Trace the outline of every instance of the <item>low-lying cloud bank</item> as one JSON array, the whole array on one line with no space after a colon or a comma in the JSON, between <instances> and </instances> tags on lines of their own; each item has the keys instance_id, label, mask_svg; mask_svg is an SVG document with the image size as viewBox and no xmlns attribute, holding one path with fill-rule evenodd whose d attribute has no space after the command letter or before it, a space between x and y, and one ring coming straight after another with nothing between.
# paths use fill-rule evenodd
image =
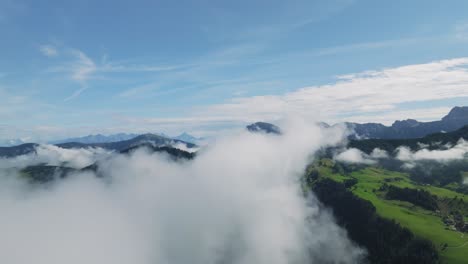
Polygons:
<instances>
[{"instance_id":1,"label":"low-lying cloud bank","mask_svg":"<svg viewBox=\"0 0 468 264\"><path fill-rule=\"evenodd\" d=\"M465 140L461 139L455 146L440 150L429 150L424 148L413 153L409 148L405 147L401 147L397 149L397 159L409 162L423 160L430 160L444 162L454 160L460 160L466 158L466 154L468 153L468 144Z\"/></svg>"},{"instance_id":2,"label":"low-lying cloud bank","mask_svg":"<svg viewBox=\"0 0 468 264\"><path fill-rule=\"evenodd\" d=\"M443 149L430 150L424 145L420 145L421 149L414 151L407 147L403 146L397 148L394 153L394 158L400 161L405 162L405 166L411 167L415 162L422 161L447 162L458 160L462 160L468 158L468 142L462 139L461 138L455 146L443 146ZM337 153L334 157L334 159L342 162L351 163L372 164L376 164L379 159L389 158L391 156L386 151L378 148L375 148L370 155L365 153L358 149L354 148L349 148Z\"/></svg>"},{"instance_id":3,"label":"low-lying cloud bank","mask_svg":"<svg viewBox=\"0 0 468 264\"><path fill-rule=\"evenodd\" d=\"M244 132L221 139L200 151L195 160L181 163L170 161L164 154L150 153L140 150L128 155L112 155L100 161L99 172L105 179L100 179L90 172L76 173L46 188L40 186L32 187L15 177L2 173L0 188L0 234L0 263L74 264L93 263L148 264L153 263L192 264L309 263L356 263L364 253L351 243L343 230L336 225L328 211L322 210L313 195L304 200L299 183L299 178L311 155L321 147L336 144L342 137L341 131L331 130L324 132L319 128L296 121L286 124L282 137ZM56 155L54 159L82 166L97 157L85 151L87 159L73 159L80 154L70 152L65 155ZM23 156L21 162L3 160L1 164L30 164L27 158L38 159L32 156Z\"/></svg>"},{"instance_id":4,"label":"low-lying cloud bank","mask_svg":"<svg viewBox=\"0 0 468 264\"><path fill-rule=\"evenodd\" d=\"M48 145L44 144L36 147L34 152L12 158L0 158L0 169L9 168L16 168L20 169L29 166L43 164L55 166L65 166L78 169L88 166L94 163L95 161L110 155L110 152L101 148L64 149L53 145Z\"/></svg>"},{"instance_id":5,"label":"low-lying cloud bank","mask_svg":"<svg viewBox=\"0 0 468 264\"><path fill-rule=\"evenodd\" d=\"M197 152L200 149L197 147L190 147L192 148L187 147L187 144L179 142L171 146L177 149L185 151L191 153Z\"/></svg>"},{"instance_id":6,"label":"low-lying cloud bank","mask_svg":"<svg viewBox=\"0 0 468 264\"><path fill-rule=\"evenodd\" d=\"M447 184L453 182L468 184L468 178L466 174L468 171L468 141L461 139L454 145L442 145L435 143L431 145L418 144L420 149L414 151L405 146L398 147L394 152L390 153L376 147L369 155L356 148L342 149L336 152L333 157L335 161L351 164L378 165L387 169L408 172L417 181L432 184ZM431 150L430 147L438 146L438 149Z\"/></svg>"},{"instance_id":7,"label":"low-lying cloud bank","mask_svg":"<svg viewBox=\"0 0 468 264\"><path fill-rule=\"evenodd\" d=\"M374 164L378 163L378 159L387 158L389 157L387 152L378 148L374 149L369 156L368 154L367 154L358 149L354 148L349 148L339 153L335 156L335 160L348 163Z\"/></svg>"}]
</instances>

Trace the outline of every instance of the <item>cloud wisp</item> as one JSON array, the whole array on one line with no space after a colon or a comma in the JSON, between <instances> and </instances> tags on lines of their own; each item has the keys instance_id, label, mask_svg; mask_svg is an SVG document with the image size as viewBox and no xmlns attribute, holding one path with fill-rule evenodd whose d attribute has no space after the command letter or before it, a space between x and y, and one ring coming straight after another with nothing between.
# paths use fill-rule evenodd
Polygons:
<instances>
[{"instance_id":1,"label":"cloud wisp","mask_svg":"<svg viewBox=\"0 0 468 264\"><path fill-rule=\"evenodd\" d=\"M45 56L50 57L61 57L64 61L62 64L48 69L48 73L67 73L72 81L79 83L80 88L76 90L68 97L63 100L68 101L77 97L89 87L89 83L92 79L101 78L105 75L108 79L108 75L117 74L148 73L154 73L181 70L195 66L190 64L180 65L145 65L124 63L112 62L107 60L105 55L101 61L95 60L84 51L77 49L64 48L60 49L52 45L43 45L39 47L39 51Z\"/></svg>"},{"instance_id":2,"label":"cloud wisp","mask_svg":"<svg viewBox=\"0 0 468 264\"><path fill-rule=\"evenodd\" d=\"M44 45L41 45L39 48L40 52L45 56L50 57L54 57L58 56L59 52L58 53L57 47L56 49L53 45L49 45L48 44Z\"/></svg>"},{"instance_id":3,"label":"cloud wisp","mask_svg":"<svg viewBox=\"0 0 468 264\"><path fill-rule=\"evenodd\" d=\"M320 128L295 122L280 137L244 132L221 139L201 151L193 161L181 163L170 161L163 155L137 151L129 155L116 155L99 163L99 173L108 180L97 179L92 173L77 173L46 188L26 188L22 182L11 181L12 177L2 177L3 183L0 188L0 207L4 216L0 220L0 263L91 263L149 263L239 264L256 263L308 263L312 262L355 263L362 255L363 251L355 246L348 240L344 231L336 225L328 211L321 210L318 203L312 196L306 201L300 191L299 178L311 155L322 146L335 144L341 139L337 134L322 132ZM17 248L27 249L28 254L20 253Z\"/></svg>"}]
</instances>

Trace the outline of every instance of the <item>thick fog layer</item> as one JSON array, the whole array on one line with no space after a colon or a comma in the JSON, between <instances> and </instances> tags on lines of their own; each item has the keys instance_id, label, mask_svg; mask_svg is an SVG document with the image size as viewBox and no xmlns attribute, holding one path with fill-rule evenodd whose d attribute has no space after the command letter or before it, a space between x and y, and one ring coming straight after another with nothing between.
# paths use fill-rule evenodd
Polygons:
<instances>
[{"instance_id":1,"label":"thick fog layer","mask_svg":"<svg viewBox=\"0 0 468 264\"><path fill-rule=\"evenodd\" d=\"M284 135L280 136L248 133L244 132L221 139L200 151L195 160L176 163L162 154L150 154L143 150L137 151L130 155L114 155L100 162L99 179L92 173L77 173L48 186L31 186L14 175L3 173L0 188L0 263L35 264L100 264L104 263L123 264L223 264L346 263L356 263L364 251L357 248L348 240L344 231L336 225L328 211L319 208L318 203L312 195L305 200L299 182L299 178L315 150L323 146L335 144L342 138L340 131L329 130L324 132L317 127L294 122L284 126Z\"/></svg>"},{"instance_id":2,"label":"thick fog layer","mask_svg":"<svg viewBox=\"0 0 468 264\"><path fill-rule=\"evenodd\" d=\"M52 145L47 145L43 144L36 147L34 152L12 158L0 158L0 168L16 168L20 169L29 166L41 164L56 166L64 166L79 169L91 165L97 160L110 155L110 152L100 148L72 149L65 149Z\"/></svg>"}]
</instances>

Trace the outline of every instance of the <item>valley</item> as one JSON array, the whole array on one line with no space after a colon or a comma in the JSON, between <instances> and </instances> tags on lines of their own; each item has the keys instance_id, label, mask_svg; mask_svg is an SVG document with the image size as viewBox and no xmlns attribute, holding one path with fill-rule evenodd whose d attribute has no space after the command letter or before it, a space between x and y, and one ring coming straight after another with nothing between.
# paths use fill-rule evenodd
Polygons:
<instances>
[{"instance_id":1,"label":"valley","mask_svg":"<svg viewBox=\"0 0 468 264\"><path fill-rule=\"evenodd\" d=\"M448 218L453 219L454 215L450 213L453 209L459 211L464 217L464 219L468 219L468 196L464 194L455 192L445 188L417 184L409 179L408 175L403 173L390 171L380 168L371 166L357 170L347 174L333 172L334 161L324 159L309 167L309 175L312 170L317 170L319 175L318 180L325 178L341 183L351 180L356 180L356 183L348 188L355 195L360 198L371 202L379 215L387 219L392 219L410 230L416 235L431 241L436 247L441 256L442 261L449 263L464 263L468 256L468 251L466 247L468 240L465 229L464 234L451 225L444 224L444 218ZM439 210L433 211L425 209L408 202L397 200L390 200L385 198L385 190L381 190L383 185L394 186L401 188L409 188L415 190L424 190L437 197L437 202L439 207L449 207L444 210ZM453 207L451 203L457 204Z\"/></svg>"}]
</instances>

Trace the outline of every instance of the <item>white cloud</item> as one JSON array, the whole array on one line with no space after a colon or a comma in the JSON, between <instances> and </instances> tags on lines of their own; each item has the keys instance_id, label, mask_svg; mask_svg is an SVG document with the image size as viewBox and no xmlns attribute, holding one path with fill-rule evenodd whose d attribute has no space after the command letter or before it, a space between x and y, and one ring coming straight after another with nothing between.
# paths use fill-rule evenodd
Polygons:
<instances>
[{"instance_id":1,"label":"white cloud","mask_svg":"<svg viewBox=\"0 0 468 264\"><path fill-rule=\"evenodd\" d=\"M49 69L48 72L67 72L71 74L71 79L80 82L85 82L91 79L96 74L101 73L120 73L143 72L156 72L171 71L186 68L194 65L168 65L162 66L140 65L126 64L109 62L105 59L99 63L83 51L78 49L71 49L68 53L70 60L66 63ZM56 55L57 51L53 46L47 45L41 46L41 51L46 55Z\"/></svg>"},{"instance_id":2,"label":"white cloud","mask_svg":"<svg viewBox=\"0 0 468 264\"><path fill-rule=\"evenodd\" d=\"M82 51L75 49L71 50L74 60L68 67L68 71L70 71L72 79L80 84L80 88L76 90L68 97L63 100L68 101L73 99L77 97L83 93L88 87L88 80L95 74L98 69L98 67L94 61Z\"/></svg>"},{"instance_id":3,"label":"white cloud","mask_svg":"<svg viewBox=\"0 0 468 264\"><path fill-rule=\"evenodd\" d=\"M411 118L423 121L436 120L448 113L451 107L431 107L429 101L468 97L468 58L458 58L422 64L411 65L339 76L335 83L319 86L306 87L280 95L266 95L247 97L237 97L224 103L195 108L192 113L184 117L150 118L141 119L128 117L128 119L143 124L180 124L186 122L199 123L240 122L248 122L261 120L270 121L277 120L289 115L298 115L310 120L321 120L331 122L351 121L360 122L380 122L389 124L396 120ZM422 108L402 110L399 104L421 102Z\"/></svg>"},{"instance_id":4,"label":"white cloud","mask_svg":"<svg viewBox=\"0 0 468 264\"><path fill-rule=\"evenodd\" d=\"M404 168L413 168L418 161L423 161L446 162L465 159L468 158L468 142L462 139L454 146L441 146L447 149L427 150L428 145L418 144L423 148L414 152L409 148L405 146L398 147L396 150L395 158L404 162ZM376 148L369 155L356 148L349 148L335 155L334 159L338 161L350 163L373 164L377 163L379 159L383 159L390 158L389 154L384 150Z\"/></svg>"},{"instance_id":5,"label":"white cloud","mask_svg":"<svg viewBox=\"0 0 468 264\"><path fill-rule=\"evenodd\" d=\"M466 158L466 154L468 153L468 143L461 138L460 141L454 146L450 148L442 150L433 150L423 149L413 152L409 148L405 147L398 147L397 152L396 158L403 161L412 162L422 160L430 160L444 162L454 160L460 160Z\"/></svg>"},{"instance_id":6,"label":"white cloud","mask_svg":"<svg viewBox=\"0 0 468 264\"><path fill-rule=\"evenodd\" d=\"M324 56L361 51L367 51L372 49L376 49L387 48L392 47L405 46L417 43L422 41L422 39L410 38L408 39L400 39L388 40L373 42L367 42L338 46L330 47L317 50L306 54L313 56Z\"/></svg>"},{"instance_id":7,"label":"white cloud","mask_svg":"<svg viewBox=\"0 0 468 264\"><path fill-rule=\"evenodd\" d=\"M76 50L72 50L72 53L76 59L72 67L72 78L75 80L80 82L84 82L88 80L93 73L97 70L97 67L94 61L83 52L75 49Z\"/></svg>"},{"instance_id":8,"label":"white cloud","mask_svg":"<svg viewBox=\"0 0 468 264\"><path fill-rule=\"evenodd\" d=\"M349 148L335 156L334 158L335 160L347 163L351 163L370 164L375 164L376 162L377 161L371 159L370 156L355 148Z\"/></svg>"},{"instance_id":9,"label":"white cloud","mask_svg":"<svg viewBox=\"0 0 468 264\"><path fill-rule=\"evenodd\" d=\"M386 151L379 148L375 148L371 153L370 156L375 159L388 158L389 156L387 152Z\"/></svg>"},{"instance_id":10,"label":"white cloud","mask_svg":"<svg viewBox=\"0 0 468 264\"><path fill-rule=\"evenodd\" d=\"M328 210L322 210L313 196L307 201L302 197L298 179L308 161L308 155L326 145L333 144L342 139L313 127L294 122L284 128L284 133L281 137L256 134L246 132L221 139L200 153L194 161L182 163L170 162L158 153L150 155L143 151L137 151L130 155L116 155L102 163L100 173L105 177L104 181L89 174L77 174L45 189L33 189L7 182L3 176L0 186L0 212L10 217L0 217L0 263L36 263L41 264L74 263L135 263L144 264L155 263L194 264L217 263L245 264L249 263L270 264L299 263L356 263L363 252L352 245L341 228L336 225ZM18 248L28 248L28 254L18 253Z\"/></svg>"},{"instance_id":11,"label":"white cloud","mask_svg":"<svg viewBox=\"0 0 468 264\"><path fill-rule=\"evenodd\" d=\"M90 80L94 78L102 78L102 76L100 75L121 73L146 72L158 72L173 71L181 69L185 69L194 66L189 64L181 65L161 65L157 66L151 65L143 65L127 64L110 62L105 58L99 63L83 51L78 49L70 49L68 53L69 61L59 66L48 69L48 72L60 73L64 72L70 74L70 79L77 82L80 84L80 88L76 90L68 97L64 101L68 101L77 97L88 88ZM41 46L41 52L47 56L56 56L58 52L53 46L47 45ZM131 89L128 91L121 94L122 97L127 97L139 91L141 88L136 89Z\"/></svg>"},{"instance_id":12,"label":"white cloud","mask_svg":"<svg viewBox=\"0 0 468 264\"><path fill-rule=\"evenodd\" d=\"M119 132L137 127L140 132L155 130L176 133L186 130L206 131L211 134L213 130L235 125L240 126L249 122L260 121L275 121L286 116L298 115L307 119L331 122L349 121L360 122L381 122L387 125L398 119L414 118L423 121L437 120L449 112L450 107L433 107L431 100L445 100L468 97L468 58L460 58L365 72L340 76L336 82L327 85L307 87L280 95L268 95L248 97L239 97L220 104L204 106L194 106L184 115L167 115L163 118L159 117L134 117L125 112L113 113L115 124L109 124L104 128L92 128L94 132L105 131ZM73 68L68 64L66 70L69 73L73 72L76 80L88 80L99 73L103 65L98 65L90 57L83 53L77 52L74 61L78 61ZM121 92L120 97L129 97L156 91L165 83L155 83ZM75 98L88 87L87 82L66 99ZM406 106L416 102L421 107L416 109L400 109L403 102ZM65 72L65 66L55 71ZM67 133L75 133L75 128L71 128ZM7 107L0 107L1 110L9 111ZM89 131L79 130L83 133L90 133Z\"/></svg>"},{"instance_id":13,"label":"white cloud","mask_svg":"<svg viewBox=\"0 0 468 264\"><path fill-rule=\"evenodd\" d=\"M202 116L211 115L214 111L221 117L242 120L252 116L256 116L265 120L291 113L311 118L319 116L323 119L342 121L337 115L358 116L368 115L370 120L384 110L388 115L395 114L394 111L400 111L397 104L468 97L468 58L459 58L432 62L430 63L405 66L342 76L336 83L332 84L302 88L282 95L272 95L238 98L233 99L226 103L208 107ZM424 114L425 119L430 117Z\"/></svg>"},{"instance_id":14,"label":"white cloud","mask_svg":"<svg viewBox=\"0 0 468 264\"><path fill-rule=\"evenodd\" d=\"M367 164L369 165L378 163L378 159L382 159L387 158L389 157L388 153L384 150L377 148L376 148L372 151L370 155L367 154L358 149L354 148L350 148L341 152L334 156L334 159L338 161L349 163Z\"/></svg>"},{"instance_id":15,"label":"white cloud","mask_svg":"<svg viewBox=\"0 0 468 264\"><path fill-rule=\"evenodd\" d=\"M39 49L41 53L45 56L50 57L54 57L58 55L58 51L55 46L49 45L41 45Z\"/></svg>"}]
</instances>

